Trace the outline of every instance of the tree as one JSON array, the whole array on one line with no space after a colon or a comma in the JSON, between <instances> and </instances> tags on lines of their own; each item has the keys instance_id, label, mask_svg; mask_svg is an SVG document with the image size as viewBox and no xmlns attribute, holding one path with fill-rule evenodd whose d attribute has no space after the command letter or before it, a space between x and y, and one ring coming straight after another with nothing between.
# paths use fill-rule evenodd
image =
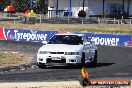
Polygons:
<instances>
[{"instance_id":1,"label":"tree","mask_svg":"<svg viewBox=\"0 0 132 88\"><path fill-rule=\"evenodd\" d=\"M30 0L1 0L0 3L0 5L3 11L7 6L11 5L15 8L16 8L17 13L18 12L22 12L28 9L30 7L28 5L29 1Z\"/></svg>"},{"instance_id":2,"label":"tree","mask_svg":"<svg viewBox=\"0 0 132 88\"><path fill-rule=\"evenodd\" d=\"M16 0L16 11L19 12L23 12L30 8L29 5L29 0Z\"/></svg>"},{"instance_id":3,"label":"tree","mask_svg":"<svg viewBox=\"0 0 132 88\"><path fill-rule=\"evenodd\" d=\"M47 4L48 0L36 0L36 6L35 11L38 13L46 14L48 10L48 2Z\"/></svg>"},{"instance_id":4,"label":"tree","mask_svg":"<svg viewBox=\"0 0 132 88\"><path fill-rule=\"evenodd\" d=\"M1 0L0 3L1 8L3 11L6 7L6 6L10 5L11 0Z\"/></svg>"},{"instance_id":5,"label":"tree","mask_svg":"<svg viewBox=\"0 0 132 88\"><path fill-rule=\"evenodd\" d=\"M28 9L32 9L37 13L39 13L46 14L48 10L48 2L47 4L48 0L33 0L33 8L29 8L31 7L30 4L30 0L0 0L0 7L3 11L7 6L12 5L16 10L16 12L24 12Z\"/></svg>"}]
</instances>

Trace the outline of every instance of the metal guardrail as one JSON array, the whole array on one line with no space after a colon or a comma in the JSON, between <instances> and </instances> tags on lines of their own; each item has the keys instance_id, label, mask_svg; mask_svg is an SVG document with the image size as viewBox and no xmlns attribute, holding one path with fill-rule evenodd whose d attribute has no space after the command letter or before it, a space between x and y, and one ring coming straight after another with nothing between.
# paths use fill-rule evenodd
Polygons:
<instances>
[{"instance_id":1,"label":"metal guardrail","mask_svg":"<svg viewBox=\"0 0 132 88\"><path fill-rule=\"evenodd\" d=\"M110 24L132 24L132 19L120 19L110 18L106 18L102 19L98 18L98 22L99 24L103 23Z\"/></svg>"},{"instance_id":2,"label":"metal guardrail","mask_svg":"<svg viewBox=\"0 0 132 88\"><path fill-rule=\"evenodd\" d=\"M51 17L49 18L40 14L37 14L37 17L34 21L34 23L46 23L61 24L103 24L101 23L106 24L132 24L132 18L126 19L122 19L108 18L99 18L95 17L83 18L75 18L67 16L68 17L56 17L58 16L54 17ZM23 22L23 18L24 18L22 15L22 13L15 13L11 16L13 17L9 17L5 16L5 13L0 13L0 21L14 21L14 24L18 22L16 21Z\"/></svg>"}]
</instances>

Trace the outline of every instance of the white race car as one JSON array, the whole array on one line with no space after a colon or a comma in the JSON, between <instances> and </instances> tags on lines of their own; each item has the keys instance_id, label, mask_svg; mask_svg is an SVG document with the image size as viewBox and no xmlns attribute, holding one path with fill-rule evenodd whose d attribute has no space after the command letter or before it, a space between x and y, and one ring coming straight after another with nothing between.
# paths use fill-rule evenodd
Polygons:
<instances>
[{"instance_id":1,"label":"white race car","mask_svg":"<svg viewBox=\"0 0 132 88\"><path fill-rule=\"evenodd\" d=\"M38 51L37 56L37 63L39 68L45 68L47 64L48 65L55 63L64 64L68 65L77 64L86 65L88 63L96 64L97 62L97 47L95 43L89 38L83 34L79 34L63 33L58 33L60 34L56 34L46 43L45 41L45 44L41 47L40 48Z\"/></svg>"}]
</instances>

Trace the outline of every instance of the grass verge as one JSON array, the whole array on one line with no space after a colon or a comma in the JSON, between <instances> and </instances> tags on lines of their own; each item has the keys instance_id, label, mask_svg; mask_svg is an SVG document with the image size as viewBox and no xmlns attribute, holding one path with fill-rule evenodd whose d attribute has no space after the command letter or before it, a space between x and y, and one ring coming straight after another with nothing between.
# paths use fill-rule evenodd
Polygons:
<instances>
[{"instance_id":1,"label":"grass verge","mask_svg":"<svg viewBox=\"0 0 132 88\"><path fill-rule=\"evenodd\" d=\"M6 52L8 51L4 52L0 51L0 68L11 66L13 66L27 63L31 60L26 56L22 54L20 54L16 52Z\"/></svg>"},{"instance_id":2,"label":"grass verge","mask_svg":"<svg viewBox=\"0 0 132 88\"><path fill-rule=\"evenodd\" d=\"M118 34L132 34L132 25L130 24L82 24L84 25L80 24L59 24L43 23L27 24L23 24L19 22L16 22L15 25L13 21L3 21L1 22L0 23L0 27L14 29L22 29L29 30L27 29L34 30L50 31L70 32L83 32L98 33L103 33Z\"/></svg>"}]
</instances>

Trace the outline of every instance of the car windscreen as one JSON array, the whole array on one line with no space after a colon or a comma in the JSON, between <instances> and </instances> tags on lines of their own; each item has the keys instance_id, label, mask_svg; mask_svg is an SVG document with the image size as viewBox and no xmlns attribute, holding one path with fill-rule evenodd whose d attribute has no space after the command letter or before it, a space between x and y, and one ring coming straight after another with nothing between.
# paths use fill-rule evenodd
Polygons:
<instances>
[{"instance_id":1,"label":"car windscreen","mask_svg":"<svg viewBox=\"0 0 132 88\"><path fill-rule=\"evenodd\" d=\"M76 45L82 45L83 44L82 37L81 36L73 35L55 35L49 40L48 44L63 44Z\"/></svg>"}]
</instances>

